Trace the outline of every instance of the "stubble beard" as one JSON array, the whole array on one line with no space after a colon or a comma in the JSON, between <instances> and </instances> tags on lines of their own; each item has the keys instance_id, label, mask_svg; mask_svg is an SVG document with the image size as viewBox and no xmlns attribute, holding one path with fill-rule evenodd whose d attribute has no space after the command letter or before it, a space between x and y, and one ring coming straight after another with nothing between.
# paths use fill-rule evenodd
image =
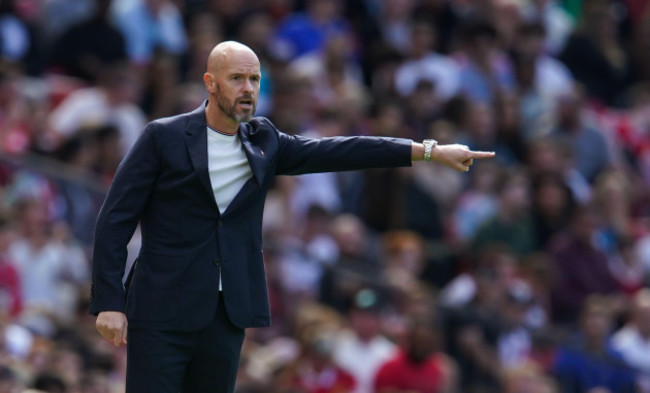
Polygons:
<instances>
[{"instance_id":1,"label":"stubble beard","mask_svg":"<svg viewBox=\"0 0 650 393\"><path fill-rule=\"evenodd\" d=\"M222 94L221 89L219 84L217 84L217 90L215 95L217 105L222 112L230 119L236 122L236 123L247 122L251 120L255 112L256 108L256 103L251 99L252 104L252 108L249 112L245 113L238 113L236 107L237 103L236 100L232 103Z\"/></svg>"}]
</instances>

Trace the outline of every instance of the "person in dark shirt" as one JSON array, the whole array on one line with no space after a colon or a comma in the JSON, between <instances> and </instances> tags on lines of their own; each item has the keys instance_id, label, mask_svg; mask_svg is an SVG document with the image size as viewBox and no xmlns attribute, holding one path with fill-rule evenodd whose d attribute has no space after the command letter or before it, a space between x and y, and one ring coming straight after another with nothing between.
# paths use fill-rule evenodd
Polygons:
<instances>
[{"instance_id":1,"label":"person in dark shirt","mask_svg":"<svg viewBox=\"0 0 650 393\"><path fill-rule=\"evenodd\" d=\"M612 317L602 297L591 297L585 304L581 315L579 340L572 340L571 345L565 345L558 350L553 372L558 381L562 393L573 393L594 392L598 389L618 393L632 393L636 392L634 372L624 364L621 354L612 348L609 342L609 336L613 323Z\"/></svg>"},{"instance_id":2,"label":"person in dark shirt","mask_svg":"<svg viewBox=\"0 0 650 393\"><path fill-rule=\"evenodd\" d=\"M597 294L605 295L615 293L618 289L617 284L608 267L607 256L598 246L595 241L598 228L598 215L592 206L584 206L577 209L572 218L569 231L559 235L550 242L549 253L555 261L555 281L551 292L553 319L558 322L567 323L574 323L584 302L590 295Z\"/></svg>"},{"instance_id":3,"label":"person in dark shirt","mask_svg":"<svg viewBox=\"0 0 650 393\"><path fill-rule=\"evenodd\" d=\"M97 0L96 5L96 14L90 19L73 26L62 35L54 44L51 56L51 66L57 71L92 82L96 81L98 74L104 67L127 59L124 38L121 32L109 23L109 10L112 0Z\"/></svg>"}]
</instances>

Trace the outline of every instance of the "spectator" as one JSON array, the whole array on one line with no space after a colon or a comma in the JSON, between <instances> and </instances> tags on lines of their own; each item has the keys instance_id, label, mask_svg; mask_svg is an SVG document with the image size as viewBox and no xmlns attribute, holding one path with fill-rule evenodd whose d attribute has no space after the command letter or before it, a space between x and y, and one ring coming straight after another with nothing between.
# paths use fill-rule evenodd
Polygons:
<instances>
[{"instance_id":1,"label":"spectator","mask_svg":"<svg viewBox=\"0 0 650 393\"><path fill-rule=\"evenodd\" d=\"M594 128L585 122L583 111L584 107L581 98L578 93L572 94L560 97L557 109L557 125L552 135L567 145L571 147L574 153L574 167L588 182L593 182L599 174L609 166L611 161L607 143L600 130Z\"/></svg>"},{"instance_id":2,"label":"spectator","mask_svg":"<svg viewBox=\"0 0 650 393\"><path fill-rule=\"evenodd\" d=\"M575 393L604 389L611 392L624 393L635 393L635 373L626 366L620 353L613 349L609 342L609 338L613 322L612 316L602 298L593 297L585 302L580 317L580 333L579 340L575 340L559 349L555 359L554 374L558 379L559 385L562 392Z\"/></svg>"},{"instance_id":3,"label":"spectator","mask_svg":"<svg viewBox=\"0 0 650 393\"><path fill-rule=\"evenodd\" d=\"M156 48L160 47L167 51L176 55L180 55L184 53L187 47L187 40L180 12L175 3L170 0L138 0L132 1L116 0L112 10L115 23L125 37L127 54L134 63L140 65L145 65L151 60Z\"/></svg>"},{"instance_id":4,"label":"spectator","mask_svg":"<svg viewBox=\"0 0 650 393\"><path fill-rule=\"evenodd\" d=\"M410 59L404 62L397 71L395 83L397 91L403 96L408 96L415 91L420 81L428 81L432 83L437 100L445 100L455 95L459 87L459 74L457 64L446 56L439 54L434 51L436 44L435 30L431 24L424 20L417 20L413 23L410 42Z\"/></svg>"},{"instance_id":5,"label":"spectator","mask_svg":"<svg viewBox=\"0 0 650 393\"><path fill-rule=\"evenodd\" d=\"M525 173L520 171L510 171L504 173L497 187L499 202L498 212L496 216L485 223L479 230L473 240L472 246L475 251L479 251L484 247L495 243L504 245L510 248L519 255L523 256L534 251L538 245L530 212L530 185Z\"/></svg>"},{"instance_id":6,"label":"spectator","mask_svg":"<svg viewBox=\"0 0 650 393\"><path fill-rule=\"evenodd\" d=\"M318 101L320 107L333 107L341 111L345 110L347 104L356 99L363 99L365 86L362 85L362 76L360 68L354 60L353 38L349 32L342 31L335 34L331 34L321 50L308 53L289 63L290 71L308 79L313 89L313 95Z\"/></svg>"},{"instance_id":7,"label":"spectator","mask_svg":"<svg viewBox=\"0 0 650 393\"><path fill-rule=\"evenodd\" d=\"M410 321L402 349L397 355L383 365L377 373L374 383L375 392L382 393L397 391L409 391L421 393L442 393L456 391L456 372L453 360L445 356L440 350L440 333L434 324L425 317L420 317Z\"/></svg>"},{"instance_id":8,"label":"spectator","mask_svg":"<svg viewBox=\"0 0 650 393\"><path fill-rule=\"evenodd\" d=\"M462 244L468 243L485 223L496 215L498 210L498 197L496 191L497 182L503 176L501 173L501 167L493 163L478 163L470 177L470 186L458 198L453 217L453 233L456 240Z\"/></svg>"},{"instance_id":9,"label":"spectator","mask_svg":"<svg viewBox=\"0 0 650 393\"><path fill-rule=\"evenodd\" d=\"M298 391L308 393L350 393L355 390L356 382L354 377L335 364L332 359L332 354L334 347L333 338L325 331L317 328L312 332L307 332L305 337L301 354L295 361L282 371L279 384L282 389L292 391Z\"/></svg>"},{"instance_id":10,"label":"spectator","mask_svg":"<svg viewBox=\"0 0 650 393\"><path fill-rule=\"evenodd\" d=\"M412 31L411 16L416 2L411 0L388 0L376 3L376 9L373 10L376 14L375 18L378 24L379 34L382 41L388 44L392 48L405 54L411 46Z\"/></svg>"},{"instance_id":11,"label":"spectator","mask_svg":"<svg viewBox=\"0 0 650 393\"><path fill-rule=\"evenodd\" d=\"M553 174L538 175L533 181L532 192L534 200L532 204L533 216L537 241L540 246L544 249L548 244L549 240L553 238L568 227L571 212L575 210L576 204L570 189L564 182L561 177Z\"/></svg>"},{"instance_id":12,"label":"spectator","mask_svg":"<svg viewBox=\"0 0 650 393\"><path fill-rule=\"evenodd\" d=\"M384 280L389 288L399 293L407 293L413 288L417 287L417 282L425 267L426 259L426 254L425 241L421 236L414 232L410 231L389 231L383 237L382 242L384 254Z\"/></svg>"},{"instance_id":13,"label":"spectator","mask_svg":"<svg viewBox=\"0 0 650 393\"><path fill-rule=\"evenodd\" d=\"M544 51L552 55L558 54L564 47L573 29L573 21L563 6L564 4L555 0L535 0L525 4L523 9L524 17L527 21L534 23L541 23L548 33L544 40Z\"/></svg>"},{"instance_id":14,"label":"spectator","mask_svg":"<svg viewBox=\"0 0 650 393\"><path fill-rule=\"evenodd\" d=\"M273 49L275 55L281 58L292 60L309 53L321 51L325 46L330 36L349 32L349 27L345 19L341 17L341 9L342 5L339 0L308 0L305 12L291 15L282 22L276 31Z\"/></svg>"},{"instance_id":15,"label":"spectator","mask_svg":"<svg viewBox=\"0 0 650 393\"><path fill-rule=\"evenodd\" d=\"M509 285L501 308L499 308L501 323L497 340L497 349L501 366L506 370L517 367L524 364L532 358L533 337L528 325L527 317L534 304L534 300L532 290L528 284L523 279Z\"/></svg>"},{"instance_id":16,"label":"spectator","mask_svg":"<svg viewBox=\"0 0 650 393\"><path fill-rule=\"evenodd\" d=\"M310 205L301 222L300 228L295 228L292 234L285 239L283 244L284 252L280 260L280 275L285 291L295 302L304 297L311 300L317 299L318 285L326 268L336 262L339 253L337 245L328 232L330 218L328 212L318 205Z\"/></svg>"},{"instance_id":17,"label":"spectator","mask_svg":"<svg viewBox=\"0 0 650 393\"><path fill-rule=\"evenodd\" d=\"M20 202L17 208L19 223L17 240L11 243L8 253L10 259L19 273L23 299L25 308L36 312L66 317L70 315L74 307L66 297L66 287L61 284L65 278L81 281L88 277L88 271L87 264L84 272L76 268L85 264L85 255L73 255L52 236L52 227L42 202L31 200L25 200ZM80 264L77 258L82 258Z\"/></svg>"},{"instance_id":18,"label":"spectator","mask_svg":"<svg viewBox=\"0 0 650 393\"><path fill-rule=\"evenodd\" d=\"M95 14L90 18L74 25L68 29L54 42L51 57L51 64L55 69L73 77L77 77L89 82L96 82L99 78L98 72L106 67L127 59L124 38L121 32L110 23L109 16L109 9L113 0L99 0L96 4Z\"/></svg>"},{"instance_id":19,"label":"spectator","mask_svg":"<svg viewBox=\"0 0 650 393\"><path fill-rule=\"evenodd\" d=\"M75 238L80 240L83 244L90 246L92 242L92 235L95 220L94 213L97 209L97 201L87 185L80 185L78 181L60 180L55 185L59 194L63 218L69 226ZM90 131L81 131L58 149L57 154L61 162L68 165L67 169L78 178L90 176L97 154L97 146L94 134L90 135Z\"/></svg>"},{"instance_id":20,"label":"spectator","mask_svg":"<svg viewBox=\"0 0 650 393\"><path fill-rule=\"evenodd\" d=\"M633 298L631 317L628 323L615 332L612 338L612 345L613 349L620 353L626 364L639 372L639 380L644 392L650 391L650 290L646 289L641 289Z\"/></svg>"},{"instance_id":21,"label":"spectator","mask_svg":"<svg viewBox=\"0 0 650 393\"><path fill-rule=\"evenodd\" d=\"M84 126L113 125L117 127L120 133L121 151L123 156L135 142L145 123L146 118L142 110L135 103L140 93L140 81L137 73L125 64L108 68L102 75L102 82L97 86L80 89L70 94L49 116L49 133L59 145L72 136Z\"/></svg>"},{"instance_id":22,"label":"spectator","mask_svg":"<svg viewBox=\"0 0 650 393\"><path fill-rule=\"evenodd\" d=\"M590 1L583 3L583 27L572 34L563 50L559 55L559 59L566 64L576 78L584 87L588 95L599 102L609 105L621 105L623 94L635 77L634 63L618 40L617 17L606 1Z\"/></svg>"},{"instance_id":23,"label":"spectator","mask_svg":"<svg viewBox=\"0 0 650 393\"><path fill-rule=\"evenodd\" d=\"M578 204L585 204L592 200L592 190L591 186L578 170L575 169L574 160L574 153L569 145L563 141L549 137L536 139L530 143L527 150L528 166L533 177L541 177L549 175L560 177L565 185L569 187L573 197Z\"/></svg>"},{"instance_id":24,"label":"spectator","mask_svg":"<svg viewBox=\"0 0 650 393\"><path fill-rule=\"evenodd\" d=\"M604 295L616 293L617 284L607 265L607 256L597 245L594 240L599 228L599 216L592 206L582 206L573 212L570 225L567 231L551 241L549 248L549 254L553 257L556 274L555 282L552 289L552 309L554 320L560 322L575 322L580 311L583 307L586 299L591 295L598 294Z\"/></svg>"},{"instance_id":25,"label":"spectator","mask_svg":"<svg viewBox=\"0 0 650 393\"><path fill-rule=\"evenodd\" d=\"M332 235L338 246L339 252L339 259L333 264L328 266L324 273L320 283L320 301L340 311L345 309L347 301L359 290L366 287L378 287L381 281L381 272L377 252L378 246L373 240L365 225L356 216L345 214L337 217L332 221L331 228Z\"/></svg>"},{"instance_id":26,"label":"spectator","mask_svg":"<svg viewBox=\"0 0 650 393\"><path fill-rule=\"evenodd\" d=\"M501 91L512 91L514 87L514 74L509 60L497 45L497 38L495 29L489 22L480 21L466 27L463 48L456 57L460 70L460 91L468 95L472 100L484 104L491 104Z\"/></svg>"},{"instance_id":27,"label":"spectator","mask_svg":"<svg viewBox=\"0 0 650 393\"><path fill-rule=\"evenodd\" d=\"M547 35L547 31L542 23L530 22L520 26L517 33L517 39L515 47L516 56L535 61L534 85L543 94L552 97L556 97L569 94L573 91L573 77L567 68L560 62L546 53L544 46L544 41ZM549 5L554 1L548 1ZM543 1L537 0L538 3Z\"/></svg>"},{"instance_id":28,"label":"spectator","mask_svg":"<svg viewBox=\"0 0 650 393\"><path fill-rule=\"evenodd\" d=\"M471 393L498 391L502 371L497 346L500 329L500 309L513 275L513 268L516 262L512 254L503 249L486 250L477 257L476 265L470 274L460 275L443 290L442 297L445 325L445 336L449 338L446 342L449 354L457 361L462 378L460 379L461 391Z\"/></svg>"},{"instance_id":29,"label":"spectator","mask_svg":"<svg viewBox=\"0 0 650 393\"><path fill-rule=\"evenodd\" d=\"M375 375L381 366L395 354L396 348L394 344L381 334L382 313L382 302L377 291L367 288L356 293L347 314L350 324L349 328L343 331L337 336L334 354L334 359L337 364L352 375L357 383L354 393L367 393L373 391L373 383Z\"/></svg>"}]
</instances>

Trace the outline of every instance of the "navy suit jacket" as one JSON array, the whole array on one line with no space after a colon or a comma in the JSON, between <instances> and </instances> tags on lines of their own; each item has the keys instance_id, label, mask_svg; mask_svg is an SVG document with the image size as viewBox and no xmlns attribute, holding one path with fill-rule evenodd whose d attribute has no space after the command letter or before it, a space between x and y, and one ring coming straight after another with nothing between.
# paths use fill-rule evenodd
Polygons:
<instances>
[{"instance_id":1,"label":"navy suit jacket","mask_svg":"<svg viewBox=\"0 0 650 393\"><path fill-rule=\"evenodd\" d=\"M90 312L113 311L125 312L131 327L177 330L199 329L208 324L214 316L220 294L218 285L221 274L226 310L232 322L241 328L267 326L271 323L262 251L262 218L265 198L275 175L294 175L308 173L411 165L411 140L368 137L341 137L314 139L287 135L277 130L269 120L259 117L240 125L238 132L253 174L245 184L223 214L219 212L209 180L205 109L205 103L195 111L151 122L121 163L98 216L95 232ZM122 283L127 255L126 247L139 221L142 232L142 246L127 289Z\"/></svg>"}]
</instances>

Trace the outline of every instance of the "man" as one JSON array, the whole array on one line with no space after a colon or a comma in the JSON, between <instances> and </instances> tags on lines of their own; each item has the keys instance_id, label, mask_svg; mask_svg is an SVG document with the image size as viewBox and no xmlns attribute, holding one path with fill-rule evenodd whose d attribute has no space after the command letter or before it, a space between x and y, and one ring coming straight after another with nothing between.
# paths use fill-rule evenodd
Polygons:
<instances>
[{"instance_id":1,"label":"man","mask_svg":"<svg viewBox=\"0 0 650 393\"><path fill-rule=\"evenodd\" d=\"M265 118L253 118L258 97L261 76L259 60L250 48L235 42L224 42L214 48L208 59L204 81L210 100L193 112L155 121L146 127L137 143L121 163L97 220L95 235L91 313L97 314L96 326L101 335L118 346L128 341L127 392L185 393L233 392L244 328L270 325L270 316L261 248L261 223L265 196L275 175L348 170L388 166L408 166L414 160L432 159L466 172L475 158L492 157L493 153L469 151L466 146L454 145L440 146L425 141L426 145L402 139L366 138L335 138L313 139L282 134ZM139 221L142 229L142 248L125 290L121 280L125 269L126 246Z\"/></svg>"}]
</instances>

